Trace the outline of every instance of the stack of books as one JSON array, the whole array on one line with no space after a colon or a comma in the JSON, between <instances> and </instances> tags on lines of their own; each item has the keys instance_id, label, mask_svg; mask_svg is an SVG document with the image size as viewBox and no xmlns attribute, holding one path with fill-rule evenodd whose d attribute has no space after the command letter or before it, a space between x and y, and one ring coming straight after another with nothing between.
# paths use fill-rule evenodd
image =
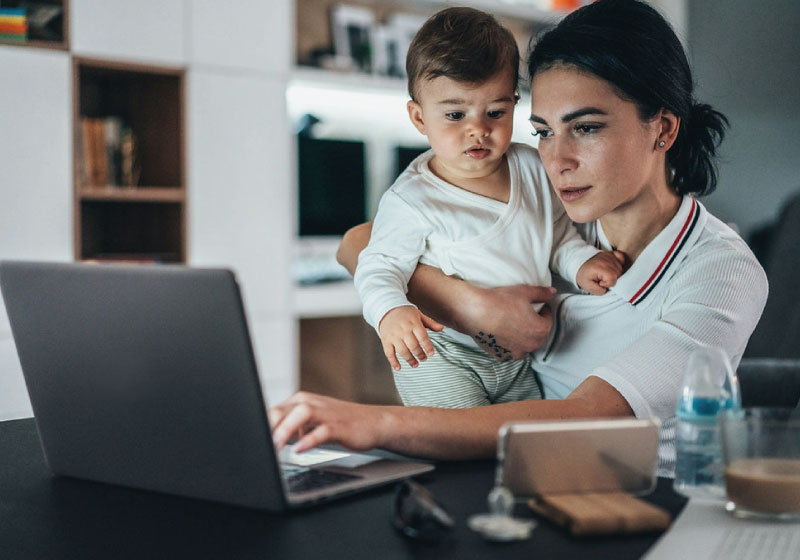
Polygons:
<instances>
[{"instance_id":1,"label":"stack of books","mask_svg":"<svg viewBox=\"0 0 800 560\"><path fill-rule=\"evenodd\" d=\"M0 8L0 41L4 41L23 42L27 41L28 31L28 25L24 9L12 8Z\"/></svg>"},{"instance_id":2,"label":"stack of books","mask_svg":"<svg viewBox=\"0 0 800 560\"><path fill-rule=\"evenodd\" d=\"M81 178L84 186L93 187L118 186L137 186L139 177L139 167L137 162L135 141L132 131L119 117L110 116L102 118L82 117L81 122Z\"/></svg>"}]
</instances>

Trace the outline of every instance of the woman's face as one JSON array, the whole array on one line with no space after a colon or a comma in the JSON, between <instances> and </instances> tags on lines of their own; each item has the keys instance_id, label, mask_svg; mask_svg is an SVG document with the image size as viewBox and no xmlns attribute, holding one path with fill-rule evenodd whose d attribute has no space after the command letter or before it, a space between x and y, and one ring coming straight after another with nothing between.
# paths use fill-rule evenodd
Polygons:
<instances>
[{"instance_id":1,"label":"woman's face","mask_svg":"<svg viewBox=\"0 0 800 560\"><path fill-rule=\"evenodd\" d=\"M660 127L658 118L645 122L641 120L635 103L620 98L609 83L591 74L566 66L557 66L534 74L531 91L531 122L539 138L539 151L549 177L570 218L579 223L589 222L613 212L633 208L649 190L666 186L664 152L656 149Z\"/></svg>"}]
</instances>

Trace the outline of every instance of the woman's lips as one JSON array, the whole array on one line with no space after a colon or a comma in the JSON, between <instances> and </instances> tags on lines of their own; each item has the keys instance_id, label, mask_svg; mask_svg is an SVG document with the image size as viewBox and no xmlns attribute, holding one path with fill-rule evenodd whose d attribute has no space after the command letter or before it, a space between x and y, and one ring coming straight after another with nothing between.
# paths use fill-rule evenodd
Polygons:
<instances>
[{"instance_id":1,"label":"woman's lips","mask_svg":"<svg viewBox=\"0 0 800 560\"><path fill-rule=\"evenodd\" d=\"M591 187L589 185L584 187L565 187L559 189L559 196L563 202L571 202L577 200L585 195Z\"/></svg>"}]
</instances>

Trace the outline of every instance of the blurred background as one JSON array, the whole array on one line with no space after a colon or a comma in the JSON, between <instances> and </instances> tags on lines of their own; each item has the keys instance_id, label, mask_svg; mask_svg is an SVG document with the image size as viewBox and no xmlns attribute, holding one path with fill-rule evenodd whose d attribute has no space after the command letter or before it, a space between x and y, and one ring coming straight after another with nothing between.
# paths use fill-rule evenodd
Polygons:
<instances>
[{"instance_id":1,"label":"blurred background","mask_svg":"<svg viewBox=\"0 0 800 560\"><path fill-rule=\"evenodd\" d=\"M300 387L363 402L395 402L393 383L375 335L363 322L352 282L332 256L344 230L372 217L381 193L426 145L407 119L404 60L408 42L427 16L448 5L470 5L492 13L515 34L524 53L531 37L583 2L564 0L240 0L221 2L210 0L0 0L0 259L190 264L233 268L240 281L266 396L275 403ZM795 158L800 151L800 37L800 5L790 0L754 1L652 0L652 4L672 22L692 61L698 97L727 115L732 125L722 148L718 191L703 200L710 211L739 230L766 266L773 287L766 315L782 325L754 335L753 354L793 353L799 325L778 275L799 256L789 202L800 190ZM0 305L0 420L32 415L4 308ZM515 141L531 142L525 88L515 124Z\"/></svg>"}]
</instances>

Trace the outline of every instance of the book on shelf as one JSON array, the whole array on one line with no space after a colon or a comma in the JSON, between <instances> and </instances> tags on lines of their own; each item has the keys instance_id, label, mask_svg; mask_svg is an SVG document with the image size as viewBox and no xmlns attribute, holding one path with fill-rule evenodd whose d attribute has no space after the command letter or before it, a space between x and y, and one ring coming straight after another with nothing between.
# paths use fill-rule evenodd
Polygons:
<instances>
[{"instance_id":1,"label":"book on shelf","mask_svg":"<svg viewBox=\"0 0 800 560\"><path fill-rule=\"evenodd\" d=\"M136 143L134 134L121 118L114 115L102 118L81 117L81 136L79 161L80 165L80 181L84 187L103 187L107 186L126 187L137 186L140 172L136 156Z\"/></svg>"},{"instance_id":2,"label":"book on shelf","mask_svg":"<svg viewBox=\"0 0 800 560\"><path fill-rule=\"evenodd\" d=\"M23 42L27 41L28 35L28 23L25 9L19 8L4 8L0 7L0 40L4 41Z\"/></svg>"}]
</instances>

